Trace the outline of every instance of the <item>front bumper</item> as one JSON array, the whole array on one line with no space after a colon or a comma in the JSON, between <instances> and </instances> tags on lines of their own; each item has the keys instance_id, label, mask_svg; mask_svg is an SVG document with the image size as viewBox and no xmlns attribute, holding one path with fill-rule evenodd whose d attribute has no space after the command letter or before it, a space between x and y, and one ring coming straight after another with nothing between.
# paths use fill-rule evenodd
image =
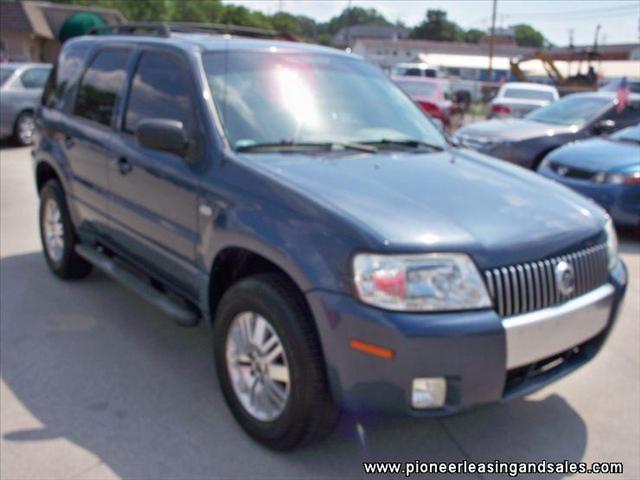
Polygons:
<instances>
[{"instance_id":1,"label":"front bumper","mask_svg":"<svg viewBox=\"0 0 640 480\"><path fill-rule=\"evenodd\" d=\"M321 339L330 385L337 402L346 409L359 413L371 411L408 414L417 416L452 413L477 405L494 402L527 394L569 373L593 358L600 349L616 318L626 287L626 269L621 261L612 272L607 285L559 306L519 316L524 327L517 328L517 316L502 320L494 310L424 314L389 312L367 306L346 295L316 290L306 293L316 321ZM413 379L422 377L444 377L448 385L444 408L417 411L411 407L411 387ZM387 359L365 354L348 347L351 338L394 350L395 358Z\"/></svg>"}]
</instances>

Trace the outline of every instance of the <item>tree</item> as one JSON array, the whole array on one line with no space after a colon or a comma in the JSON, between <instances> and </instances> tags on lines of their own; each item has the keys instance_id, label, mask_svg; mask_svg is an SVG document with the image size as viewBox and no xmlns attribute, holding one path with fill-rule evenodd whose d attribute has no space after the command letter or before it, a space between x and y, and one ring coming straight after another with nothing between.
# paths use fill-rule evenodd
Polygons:
<instances>
[{"instance_id":1,"label":"tree","mask_svg":"<svg viewBox=\"0 0 640 480\"><path fill-rule=\"evenodd\" d=\"M486 32L482 30L476 29L470 29L463 33L463 40L468 43L479 43L479 42L482 38L486 36Z\"/></svg>"},{"instance_id":2,"label":"tree","mask_svg":"<svg viewBox=\"0 0 640 480\"><path fill-rule=\"evenodd\" d=\"M295 35L300 35L302 31L301 25L297 18L293 15L283 12L279 12L271 16L270 20L274 30L281 32L291 33Z\"/></svg>"},{"instance_id":3,"label":"tree","mask_svg":"<svg viewBox=\"0 0 640 480\"><path fill-rule=\"evenodd\" d=\"M515 41L520 46L542 48L546 42L544 35L527 24L513 25Z\"/></svg>"},{"instance_id":4,"label":"tree","mask_svg":"<svg viewBox=\"0 0 640 480\"><path fill-rule=\"evenodd\" d=\"M325 32L334 35L341 29L347 26L360 25L364 24L369 25L378 25L385 26L391 24L384 16L374 9L367 9L359 7L353 7L349 8L345 8L339 15L332 18L326 24L322 25Z\"/></svg>"},{"instance_id":5,"label":"tree","mask_svg":"<svg viewBox=\"0 0 640 480\"><path fill-rule=\"evenodd\" d=\"M463 37L463 31L456 23L448 20L446 11L430 9L426 12L426 16L425 20L414 28L410 34L411 38L418 39L423 39L439 41L460 41Z\"/></svg>"}]
</instances>

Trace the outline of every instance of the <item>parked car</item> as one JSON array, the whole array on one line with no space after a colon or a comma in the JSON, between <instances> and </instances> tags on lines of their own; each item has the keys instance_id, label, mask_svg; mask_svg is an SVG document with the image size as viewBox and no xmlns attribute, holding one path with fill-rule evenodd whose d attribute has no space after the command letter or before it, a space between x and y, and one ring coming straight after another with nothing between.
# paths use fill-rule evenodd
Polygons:
<instances>
[{"instance_id":1,"label":"parked car","mask_svg":"<svg viewBox=\"0 0 640 480\"><path fill-rule=\"evenodd\" d=\"M547 106L533 111L520 119L496 119L475 123L457 130L455 138L457 142L462 145L527 168L536 169L544 157L552 150L569 142L612 132L640 121L640 95L631 94L625 108L621 110L617 108L617 95L612 92L573 93Z\"/></svg>"},{"instance_id":2,"label":"parked car","mask_svg":"<svg viewBox=\"0 0 640 480\"><path fill-rule=\"evenodd\" d=\"M421 107L423 111L437 122L448 131L454 128L458 128L462 123L462 117L463 113L461 109L453 99L453 95L447 80L441 79L418 77L392 77L393 81L409 95L413 101Z\"/></svg>"},{"instance_id":3,"label":"parked car","mask_svg":"<svg viewBox=\"0 0 640 480\"><path fill-rule=\"evenodd\" d=\"M391 69L392 76L406 76L428 78L436 78L440 76L438 68L434 67L430 67L424 63L417 63L406 62L395 64Z\"/></svg>"},{"instance_id":4,"label":"parked car","mask_svg":"<svg viewBox=\"0 0 640 480\"><path fill-rule=\"evenodd\" d=\"M537 172L557 181L594 200L609 212L615 223L623 227L636 228L640 233L640 123L607 136L571 143L551 152L543 161Z\"/></svg>"},{"instance_id":5,"label":"parked car","mask_svg":"<svg viewBox=\"0 0 640 480\"><path fill-rule=\"evenodd\" d=\"M557 89L552 86L534 83L520 82L509 82L501 86L497 94L490 103L490 111L487 118L521 117L534 110L558 100L559 96Z\"/></svg>"},{"instance_id":6,"label":"parked car","mask_svg":"<svg viewBox=\"0 0 640 480\"><path fill-rule=\"evenodd\" d=\"M79 37L65 42L36 119L41 132L33 152L44 257L51 271L61 279L82 278L97 266L187 327L202 321L212 326L215 363L221 389L235 418L248 434L273 449L287 449L330 432L340 407L355 412L393 412L416 416L445 414L530 393L582 366L600 350L612 327L626 287L626 268L617 256L615 231L604 211L594 203L541 176L465 149L454 149L421 110L375 66L338 50L300 43L219 35L190 34L183 23L175 34L165 24L134 35L113 34Z\"/></svg>"},{"instance_id":7,"label":"parked car","mask_svg":"<svg viewBox=\"0 0 640 480\"><path fill-rule=\"evenodd\" d=\"M31 143L34 129L33 115L36 107L39 105L43 89L49 75L51 65L38 63L2 63L0 67L0 139L12 136L16 142L22 145L27 145Z\"/></svg>"}]
</instances>

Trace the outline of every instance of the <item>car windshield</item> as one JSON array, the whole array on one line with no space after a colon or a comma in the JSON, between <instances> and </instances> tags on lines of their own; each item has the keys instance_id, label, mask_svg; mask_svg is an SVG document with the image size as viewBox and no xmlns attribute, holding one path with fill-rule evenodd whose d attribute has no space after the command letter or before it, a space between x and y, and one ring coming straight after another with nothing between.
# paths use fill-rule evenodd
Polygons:
<instances>
[{"instance_id":1,"label":"car windshield","mask_svg":"<svg viewBox=\"0 0 640 480\"><path fill-rule=\"evenodd\" d=\"M591 120L604 109L608 106L612 104L612 100L606 97L584 96L570 96L564 98L545 107L535 110L524 117L529 120L552 124L565 125L580 126Z\"/></svg>"},{"instance_id":2,"label":"car windshield","mask_svg":"<svg viewBox=\"0 0 640 480\"><path fill-rule=\"evenodd\" d=\"M425 82L419 82L401 81L395 81L405 92L411 96L416 96L433 97L437 89L437 85L433 83Z\"/></svg>"},{"instance_id":3,"label":"car windshield","mask_svg":"<svg viewBox=\"0 0 640 480\"><path fill-rule=\"evenodd\" d=\"M503 92L502 96L505 98L535 100L554 101L554 96L552 92L532 89L520 88L515 88L509 87Z\"/></svg>"},{"instance_id":4,"label":"car windshield","mask_svg":"<svg viewBox=\"0 0 640 480\"><path fill-rule=\"evenodd\" d=\"M13 73L15 69L3 66L1 67L0 68L0 85L4 85L4 84L9 78Z\"/></svg>"},{"instance_id":5,"label":"car windshield","mask_svg":"<svg viewBox=\"0 0 640 480\"><path fill-rule=\"evenodd\" d=\"M622 141L640 143L640 124L636 124L638 125L631 126L614 133L609 137L612 139L618 141Z\"/></svg>"},{"instance_id":6,"label":"car windshield","mask_svg":"<svg viewBox=\"0 0 640 480\"><path fill-rule=\"evenodd\" d=\"M444 137L411 100L376 67L359 60L336 55L263 52L227 51L203 53L203 64L216 106L226 134L233 148L247 150L251 145L319 143L346 144L386 141L385 145L393 145L393 141L413 141L445 148L447 144Z\"/></svg>"}]
</instances>

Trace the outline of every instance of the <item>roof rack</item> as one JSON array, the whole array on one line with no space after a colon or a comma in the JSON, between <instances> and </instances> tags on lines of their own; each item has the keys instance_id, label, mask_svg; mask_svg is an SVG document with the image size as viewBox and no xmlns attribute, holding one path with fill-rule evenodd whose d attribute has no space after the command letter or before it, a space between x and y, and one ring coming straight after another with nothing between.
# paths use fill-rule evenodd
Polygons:
<instances>
[{"instance_id":1,"label":"roof rack","mask_svg":"<svg viewBox=\"0 0 640 480\"><path fill-rule=\"evenodd\" d=\"M186 22L132 22L123 24L111 25L105 25L93 27L88 33L90 35L115 35L119 34L130 35L140 35L165 37L170 37L172 33L205 33L228 34L246 37L260 38L283 39L295 41L295 37L290 34L257 28L223 24L217 24Z\"/></svg>"}]
</instances>

